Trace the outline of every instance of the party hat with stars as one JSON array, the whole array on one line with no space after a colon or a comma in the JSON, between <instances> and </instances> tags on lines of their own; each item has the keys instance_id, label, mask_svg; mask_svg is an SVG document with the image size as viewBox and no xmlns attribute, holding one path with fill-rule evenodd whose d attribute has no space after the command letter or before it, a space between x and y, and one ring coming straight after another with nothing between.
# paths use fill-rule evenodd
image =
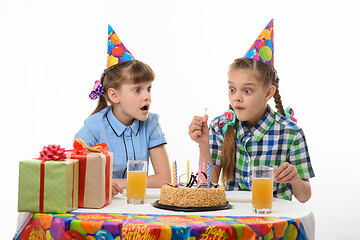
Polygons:
<instances>
[{"instance_id":1,"label":"party hat with stars","mask_svg":"<svg viewBox=\"0 0 360 240\"><path fill-rule=\"evenodd\" d=\"M244 57L253 59L259 61L263 62L271 66L274 66L274 52L273 31L273 19L272 19L258 37Z\"/></svg>"},{"instance_id":2,"label":"party hat with stars","mask_svg":"<svg viewBox=\"0 0 360 240\"><path fill-rule=\"evenodd\" d=\"M109 24L108 27L108 40L107 61L107 67L110 67L118 63L133 60L135 59L132 54L131 54L120 40L115 32Z\"/></svg>"}]
</instances>

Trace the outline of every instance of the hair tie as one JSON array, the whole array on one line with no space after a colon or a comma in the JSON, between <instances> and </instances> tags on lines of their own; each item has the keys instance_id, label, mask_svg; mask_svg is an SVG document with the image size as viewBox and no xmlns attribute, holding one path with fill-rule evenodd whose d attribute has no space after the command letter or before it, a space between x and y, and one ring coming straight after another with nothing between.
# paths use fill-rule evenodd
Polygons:
<instances>
[{"instance_id":1,"label":"hair tie","mask_svg":"<svg viewBox=\"0 0 360 240\"><path fill-rule=\"evenodd\" d=\"M97 99L99 96L103 95L104 91L104 87L101 85L100 80L96 80L94 85L93 89L89 95L89 98L93 100Z\"/></svg>"},{"instance_id":2,"label":"hair tie","mask_svg":"<svg viewBox=\"0 0 360 240\"><path fill-rule=\"evenodd\" d=\"M219 121L219 126L222 130L222 131L226 133L228 128L228 126L233 126L235 125L236 117L235 113L232 109L228 109L225 113L225 118L221 118Z\"/></svg>"},{"instance_id":3,"label":"hair tie","mask_svg":"<svg viewBox=\"0 0 360 240\"><path fill-rule=\"evenodd\" d=\"M290 119L291 120L296 123L297 123L297 119L295 118L294 117L294 110L290 107L288 107L285 112L286 114L286 118Z\"/></svg>"}]
</instances>

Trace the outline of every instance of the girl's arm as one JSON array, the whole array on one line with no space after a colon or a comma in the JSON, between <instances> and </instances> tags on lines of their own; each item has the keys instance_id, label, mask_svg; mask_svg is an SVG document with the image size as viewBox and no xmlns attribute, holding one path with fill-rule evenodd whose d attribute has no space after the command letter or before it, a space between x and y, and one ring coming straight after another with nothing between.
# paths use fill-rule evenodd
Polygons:
<instances>
[{"instance_id":1,"label":"girl's arm","mask_svg":"<svg viewBox=\"0 0 360 240\"><path fill-rule=\"evenodd\" d=\"M308 179L300 179L300 181L295 183L296 182L292 183L292 186L294 195L299 202L304 203L310 199L311 197L311 188L310 183Z\"/></svg>"},{"instance_id":2,"label":"girl's arm","mask_svg":"<svg viewBox=\"0 0 360 240\"><path fill-rule=\"evenodd\" d=\"M290 183L292 187L294 196L301 202L304 203L311 198L311 188L310 183L308 179L314 176L311 164L307 145L305 137L304 132L300 129L294 139L290 150L288 162L286 162L280 165L279 168L274 171L274 181L281 183Z\"/></svg>"},{"instance_id":3,"label":"girl's arm","mask_svg":"<svg viewBox=\"0 0 360 240\"><path fill-rule=\"evenodd\" d=\"M165 145L159 145L149 150L150 157L154 171L154 175L151 175L147 177L147 187L152 188L160 188L167 183L171 183L171 173L169 161Z\"/></svg>"},{"instance_id":4,"label":"girl's arm","mask_svg":"<svg viewBox=\"0 0 360 240\"><path fill-rule=\"evenodd\" d=\"M289 183L292 185L293 193L296 198L299 202L304 203L310 199L311 197L311 188L310 183L308 179L301 179L294 165L291 164L287 162L285 162L279 166L279 168L274 170L274 179L276 182L286 184L284 183Z\"/></svg>"}]
</instances>

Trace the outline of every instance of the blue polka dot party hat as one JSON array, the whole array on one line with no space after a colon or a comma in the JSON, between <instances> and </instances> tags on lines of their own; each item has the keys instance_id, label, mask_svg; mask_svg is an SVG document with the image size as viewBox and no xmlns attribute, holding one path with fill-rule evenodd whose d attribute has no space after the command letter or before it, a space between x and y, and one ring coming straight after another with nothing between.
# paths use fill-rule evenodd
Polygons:
<instances>
[{"instance_id":1,"label":"blue polka dot party hat","mask_svg":"<svg viewBox=\"0 0 360 240\"><path fill-rule=\"evenodd\" d=\"M273 34L274 36L273 29L273 19L272 19L261 33L253 44L245 55L244 57L250 58L259 61L263 62L271 66L274 66L274 47Z\"/></svg>"},{"instance_id":2,"label":"blue polka dot party hat","mask_svg":"<svg viewBox=\"0 0 360 240\"><path fill-rule=\"evenodd\" d=\"M107 67L110 67L116 64L127 61L133 60L135 59L131 53L127 49L118 37L114 30L113 29L109 24L108 27L108 40L107 61Z\"/></svg>"}]
</instances>

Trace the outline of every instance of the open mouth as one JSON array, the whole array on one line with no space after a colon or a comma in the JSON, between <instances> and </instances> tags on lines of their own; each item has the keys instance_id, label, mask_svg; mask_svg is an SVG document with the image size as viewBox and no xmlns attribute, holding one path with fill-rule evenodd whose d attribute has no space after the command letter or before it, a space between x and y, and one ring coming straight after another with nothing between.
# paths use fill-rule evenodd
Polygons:
<instances>
[{"instance_id":1,"label":"open mouth","mask_svg":"<svg viewBox=\"0 0 360 240\"><path fill-rule=\"evenodd\" d=\"M149 110L149 107L150 106L146 105L140 108L142 111L146 111Z\"/></svg>"}]
</instances>

